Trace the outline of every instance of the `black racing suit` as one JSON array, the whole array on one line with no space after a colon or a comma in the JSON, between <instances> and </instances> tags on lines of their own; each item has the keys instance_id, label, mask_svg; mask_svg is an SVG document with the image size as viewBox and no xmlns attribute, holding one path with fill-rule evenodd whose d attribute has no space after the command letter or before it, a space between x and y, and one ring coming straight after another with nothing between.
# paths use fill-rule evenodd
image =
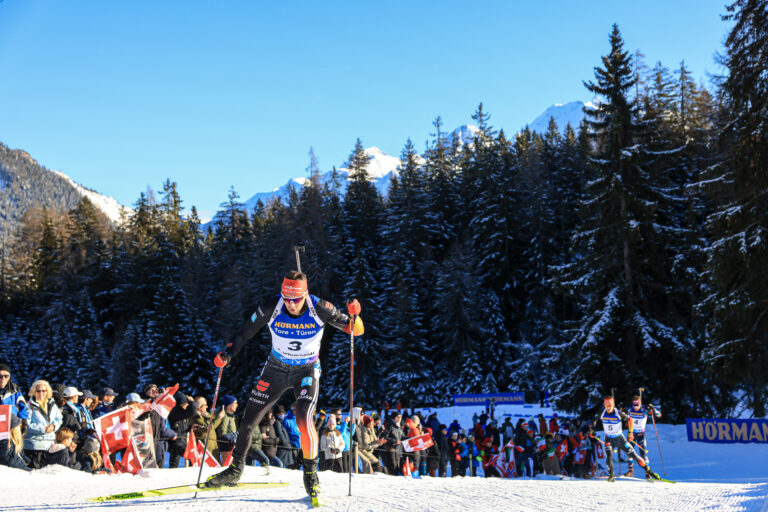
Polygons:
<instances>
[{"instance_id":1,"label":"black racing suit","mask_svg":"<svg viewBox=\"0 0 768 512\"><path fill-rule=\"evenodd\" d=\"M320 364L316 355L312 360L295 364L295 361L281 360L280 354L275 351L275 326L277 318L301 319L308 315L308 302L312 301L316 316L324 323L314 335L322 336L322 329L326 323L348 333L350 322L349 317L329 302L312 296L307 296L304 307L298 316L290 315L279 297L260 307L232 338L226 349L231 356L236 356L246 341L253 337L258 331L269 324L273 339L273 351L268 358L260 376L249 397L241 420L233 453L233 462L243 462L251 445L254 426L259 424L263 417L277 402L285 390L292 388L297 401L295 414L300 434L300 440L304 461L311 461L317 458L319 444L314 419L319 390ZM274 311L279 304L281 311ZM301 344L296 341L291 343ZM296 324L302 326L307 324Z\"/></svg>"}]
</instances>

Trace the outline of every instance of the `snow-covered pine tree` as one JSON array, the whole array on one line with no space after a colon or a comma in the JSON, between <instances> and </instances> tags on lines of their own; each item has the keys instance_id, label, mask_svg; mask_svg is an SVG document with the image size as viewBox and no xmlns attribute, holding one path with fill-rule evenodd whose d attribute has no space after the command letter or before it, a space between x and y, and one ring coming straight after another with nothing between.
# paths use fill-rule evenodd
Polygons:
<instances>
[{"instance_id":1,"label":"snow-covered pine tree","mask_svg":"<svg viewBox=\"0 0 768 512\"><path fill-rule=\"evenodd\" d=\"M392 179L381 234L384 241L382 277L387 298L382 313L389 328L384 335L387 341L381 358L386 366L383 370L385 389L400 389L399 396L409 403L423 402L432 404L436 398L433 385L432 363L425 321L429 308L424 306L431 301L431 287L426 285L433 280L425 272L423 260L427 243L422 232L428 205L425 179L414 147L409 138L401 154L402 164L399 168L399 177Z\"/></svg>"},{"instance_id":2,"label":"snow-covered pine tree","mask_svg":"<svg viewBox=\"0 0 768 512\"><path fill-rule=\"evenodd\" d=\"M722 95L730 115L723 129L725 160L719 168L719 175L709 178L720 185L719 195L726 200L706 221L713 240L708 250L707 272L707 296L699 306L711 315L708 327L709 338L704 358L724 383L741 389L747 406L755 417L764 417L768 408L768 353L765 348L768 337L768 280L765 275L768 268L768 0L738 0L727 6L733 27L727 37L723 61L729 72L722 84Z\"/></svg>"},{"instance_id":3,"label":"snow-covered pine tree","mask_svg":"<svg viewBox=\"0 0 768 512\"><path fill-rule=\"evenodd\" d=\"M590 91L605 98L595 109L587 109L587 127L596 147L590 159L592 178L587 184L586 196L582 204L583 220L573 238L575 249L570 262L556 269L555 283L581 305L582 316L570 326L570 341L555 349L561 377L554 384L557 406L573 409L595 401L610 388L625 388L628 394L635 386L645 384L647 366L653 366L648 360L654 354L685 354L691 350L689 339L681 334L680 318L667 309L678 290L663 272L674 255L665 248L679 232L675 211L681 201L647 133L647 124L640 121L635 103L630 97L634 83L631 60L626 51L618 27L614 25L610 38L611 52L602 58L603 66L595 69L595 82L584 83ZM675 372L686 372L685 356L676 359Z\"/></svg>"}]
</instances>

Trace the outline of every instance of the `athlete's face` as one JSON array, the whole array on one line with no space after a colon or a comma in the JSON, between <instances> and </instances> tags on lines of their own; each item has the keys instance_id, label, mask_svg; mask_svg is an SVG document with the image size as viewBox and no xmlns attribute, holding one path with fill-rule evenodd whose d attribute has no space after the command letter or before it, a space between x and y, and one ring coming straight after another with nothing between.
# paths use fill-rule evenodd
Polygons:
<instances>
[{"instance_id":1,"label":"athlete's face","mask_svg":"<svg viewBox=\"0 0 768 512\"><path fill-rule=\"evenodd\" d=\"M306 295L305 295L297 299L292 299L283 297L286 309L292 315L298 315L301 311L304 306L306 299Z\"/></svg>"}]
</instances>

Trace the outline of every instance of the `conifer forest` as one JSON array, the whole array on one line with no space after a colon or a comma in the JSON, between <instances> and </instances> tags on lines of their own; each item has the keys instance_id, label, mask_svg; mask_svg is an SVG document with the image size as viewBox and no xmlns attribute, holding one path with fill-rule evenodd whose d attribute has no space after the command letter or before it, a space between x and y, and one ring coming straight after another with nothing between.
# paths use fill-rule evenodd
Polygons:
<instances>
[{"instance_id":1,"label":"conifer forest","mask_svg":"<svg viewBox=\"0 0 768 512\"><path fill-rule=\"evenodd\" d=\"M305 245L301 269L308 275L310 292L341 307L351 298L359 299L367 332L355 342L355 403L371 406L378 400L401 400L404 405L449 405L454 393L522 391L536 403L545 389L558 408L578 414L597 406L612 387L626 400L641 386L670 421L735 414L765 417L768 397L768 2L739 0L727 8L732 27L719 56L724 74L696 84L686 64L645 63L641 53L629 51L617 25L609 33L603 55L594 55L594 77L583 84L597 99L580 126L558 127L553 121L546 132L508 133L494 125L483 103L474 111L475 137L468 145L448 136L439 116L434 121L431 139L421 155L409 139L403 144L399 174L384 197L368 179L362 141L351 141L349 185L324 180L310 156L310 186L248 212L233 188L210 225L202 228L196 210L185 206L174 181L166 178L160 191L140 193L124 223L111 225L86 198L69 211L29 210L19 231L3 249L0 271L0 358L12 364L15 382L28 385L37 377L95 390L107 385L124 394L152 382L165 386L177 382L190 393L212 394L218 372L212 358L266 298L277 295L283 274L295 267L294 245ZM328 327L323 338L321 402L345 405L349 396L350 336ZM266 328L253 338L225 370L221 390L243 397L250 391L271 348Z\"/></svg>"}]
</instances>

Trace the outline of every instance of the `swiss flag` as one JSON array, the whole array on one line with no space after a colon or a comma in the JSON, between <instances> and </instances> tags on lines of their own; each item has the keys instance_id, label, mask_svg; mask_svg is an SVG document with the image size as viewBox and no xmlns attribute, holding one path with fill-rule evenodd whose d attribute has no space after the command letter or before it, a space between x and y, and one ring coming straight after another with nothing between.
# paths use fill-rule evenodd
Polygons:
<instances>
[{"instance_id":1,"label":"swiss flag","mask_svg":"<svg viewBox=\"0 0 768 512\"><path fill-rule=\"evenodd\" d=\"M195 436L194 431L190 430L187 444L185 450L184 454L184 458L191 462L192 466L199 467L201 460L201 458L197 449L196 448L197 441Z\"/></svg>"},{"instance_id":2,"label":"swiss flag","mask_svg":"<svg viewBox=\"0 0 768 512\"><path fill-rule=\"evenodd\" d=\"M151 404L151 408L159 413L163 418L167 418L171 410L175 406L176 402L174 398L175 393L178 391L179 385L178 383L172 387L167 389L160 395L155 398Z\"/></svg>"},{"instance_id":3,"label":"swiss flag","mask_svg":"<svg viewBox=\"0 0 768 512\"><path fill-rule=\"evenodd\" d=\"M599 443L598 442L595 446L595 450L597 457L601 459L605 458L605 453L603 445Z\"/></svg>"},{"instance_id":4,"label":"swiss flag","mask_svg":"<svg viewBox=\"0 0 768 512\"><path fill-rule=\"evenodd\" d=\"M434 443L430 434L427 433L422 435L406 439L402 441L403 447L406 452L414 452L423 450L433 446Z\"/></svg>"},{"instance_id":5,"label":"swiss flag","mask_svg":"<svg viewBox=\"0 0 768 512\"><path fill-rule=\"evenodd\" d=\"M133 439L131 438L129 445L123 454L122 461L115 462L118 472L136 474L143 468L138 450Z\"/></svg>"},{"instance_id":6,"label":"swiss flag","mask_svg":"<svg viewBox=\"0 0 768 512\"><path fill-rule=\"evenodd\" d=\"M212 467L221 467L217 460L213 457L209 451L205 450L201 441L197 441L197 453L200 454L204 453L204 461L207 466Z\"/></svg>"},{"instance_id":7,"label":"swiss flag","mask_svg":"<svg viewBox=\"0 0 768 512\"><path fill-rule=\"evenodd\" d=\"M101 451L104 467L110 471L110 472L115 473L116 471L110 459L109 455L109 451L104 438L102 437L100 442L101 446Z\"/></svg>"},{"instance_id":8,"label":"swiss flag","mask_svg":"<svg viewBox=\"0 0 768 512\"><path fill-rule=\"evenodd\" d=\"M121 449L128 447L131 437L131 422L133 418L133 413L131 407L124 407L100 417L94 420L97 433L106 443L108 452L112 453Z\"/></svg>"},{"instance_id":9,"label":"swiss flag","mask_svg":"<svg viewBox=\"0 0 768 512\"><path fill-rule=\"evenodd\" d=\"M0 405L0 440L10 439L11 409L11 405Z\"/></svg>"}]
</instances>

